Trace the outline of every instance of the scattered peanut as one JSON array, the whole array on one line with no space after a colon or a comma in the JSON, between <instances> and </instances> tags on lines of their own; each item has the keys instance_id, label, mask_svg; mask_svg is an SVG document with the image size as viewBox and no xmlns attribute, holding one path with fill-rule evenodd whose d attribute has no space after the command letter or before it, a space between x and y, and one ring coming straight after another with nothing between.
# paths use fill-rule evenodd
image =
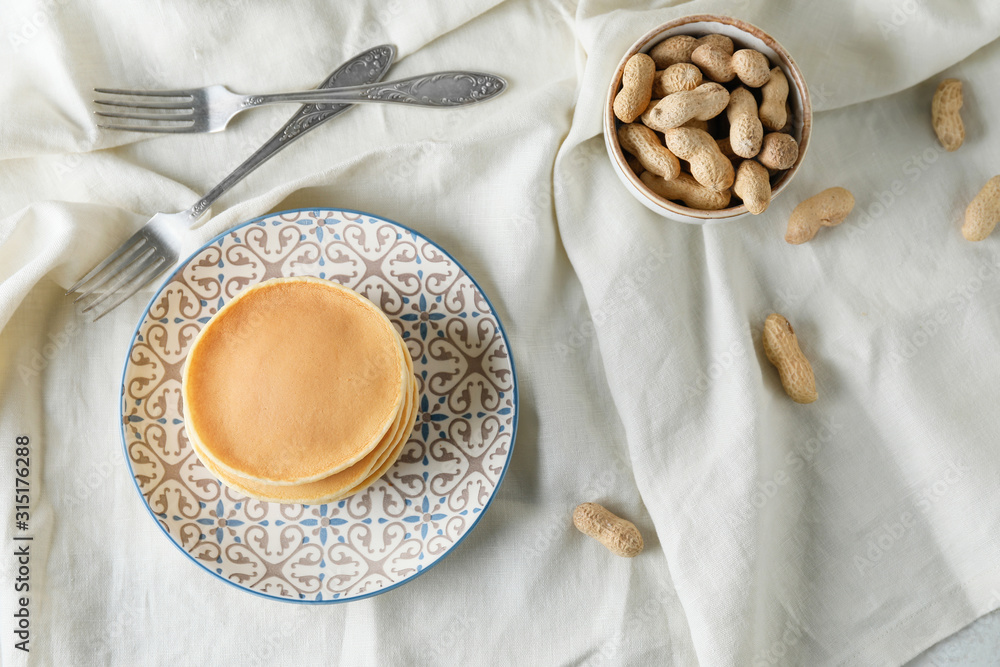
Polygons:
<instances>
[{"instance_id":1,"label":"scattered peanut","mask_svg":"<svg viewBox=\"0 0 1000 667\"><path fill-rule=\"evenodd\" d=\"M767 57L761 52L751 49L742 49L735 52L732 57L732 67L736 75L745 85L756 88L763 86L769 79L771 74L770 65Z\"/></svg>"},{"instance_id":2,"label":"scattered peanut","mask_svg":"<svg viewBox=\"0 0 1000 667\"><path fill-rule=\"evenodd\" d=\"M698 45L698 39L688 35L677 35L666 39L653 47L649 54L656 63L657 68L664 69L676 63L690 63L691 54Z\"/></svg>"},{"instance_id":3,"label":"scattered peanut","mask_svg":"<svg viewBox=\"0 0 1000 667\"><path fill-rule=\"evenodd\" d=\"M754 160L749 159L743 161L737 169L733 189L734 194L741 198L748 211L755 216L761 213L769 206L771 196L770 178L766 169Z\"/></svg>"},{"instance_id":4,"label":"scattered peanut","mask_svg":"<svg viewBox=\"0 0 1000 667\"><path fill-rule=\"evenodd\" d=\"M963 237L970 241L980 241L985 239L994 229L1000 218L1000 174L990 179L968 206L965 213L965 220L962 230Z\"/></svg>"},{"instance_id":5,"label":"scattered peanut","mask_svg":"<svg viewBox=\"0 0 1000 667\"><path fill-rule=\"evenodd\" d=\"M712 44L703 44L695 49L691 56L691 61L701 69L704 74L711 80L720 83L730 82L736 75L732 65L732 55Z\"/></svg>"},{"instance_id":6,"label":"scattered peanut","mask_svg":"<svg viewBox=\"0 0 1000 667\"><path fill-rule=\"evenodd\" d=\"M582 503L576 507L573 513L573 522L577 529L584 534L597 540L615 555L632 558L636 556L643 550L644 544L641 534L633 523L617 516L599 504L593 503Z\"/></svg>"},{"instance_id":7,"label":"scattered peanut","mask_svg":"<svg viewBox=\"0 0 1000 667\"><path fill-rule=\"evenodd\" d=\"M763 340L764 351L768 359L777 369L783 386L787 394L797 403L812 403L818 398L813 370L800 348L793 328L786 318L779 314L773 313L767 317L764 325Z\"/></svg>"},{"instance_id":8,"label":"scattered peanut","mask_svg":"<svg viewBox=\"0 0 1000 667\"><path fill-rule=\"evenodd\" d=\"M677 157L689 162L691 174L695 180L707 188L718 191L726 190L734 184L734 170L731 161L723 155L713 137L705 131L688 128L674 128L666 131L664 135L667 148Z\"/></svg>"},{"instance_id":9,"label":"scattered peanut","mask_svg":"<svg viewBox=\"0 0 1000 667\"><path fill-rule=\"evenodd\" d=\"M661 98L667 95L685 90L693 90L703 82L702 71L696 66L689 63L676 63L661 71L656 72L653 85L653 97Z\"/></svg>"},{"instance_id":10,"label":"scattered peanut","mask_svg":"<svg viewBox=\"0 0 1000 667\"><path fill-rule=\"evenodd\" d=\"M622 90L616 95L613 105L614 113L621 122L631 123L646 110L651 98L653 79L655 72L655 65L651 57L645 54L635 54L627 61L622 76Z\"/></svg>"},{"instance_id":11,"label":"scattered peanut","mask_svg":"<svg viewBox=\"0 0 1000 667\"><path fill-rule=\"evenodd\" d=\"M731 196L729 191L716 191L705 187L699 183L689 174L682 172L674 179L668 181L648 172L643 172L640 176L641 181L656 194L666 199L679 200L689 207L702 210L718 210L726 208L730 204Z\"/></svg>"},{"instance_id":12,"label":"scattered peanut","mask_svg":"<svg viewBox=\"0 0 1000 667\"><path fill-rule=\"evenodd\" d=\"M849 191L841 187L834 187L823 191L800 203L793 211L789 219L785 240L791 244L802 244L812 239L816 234L821 226L835 226L840 224L854 207L854 197Z\"/></svg>"},{"instance_id":13,"label":"scattered peanut","mask_svg":"<svg viewBox=\"0 0 1000 667\"><path fill-rule=\"evenodd\" d=\"M646 110L642 115L642 122L650 128L662 132L669 129L678 127L692 119L707 121L722 112L729 103L729 92L718 83L705 83L690 91L681 91L670 95L662 99L654 106Z\"/></svg>"},{"instance_id":14,"label":"scattered peanut","mask_svg":"<svg viewBox=\"0 0 1000 667\"><path fill-rule=\"evenodd\" d=\"M957 79L945 79L939 85L934 95L932 103L932 123L936 134L942 146L948 151L955 151L963 144L965 136L964 124L960 115L960 110L963 105L963 95L962 82Z\"/></svg>"},{"instance_id":15,"label":"scattered peanut","mask_svg":"<svg viewBox=\"0 0 1000 667\"><path fill-rule=\"evenodd\" d=\"M780 67L776 67L771 70L769 79L761 88L762 100L759 110L760 119L765 127L771 130L778 131L786 125L787 118L786 109L786 102L789 91L788 81Z\"/></svg>"},{"instance_id":16,"label":"scattered peanut","mask_svg":"<svg viewBox=\"0 0 1000 667\"><path fill-rule=\"evenodd\" d=\"M680 172L680 166L677 157L660 142L658 137L654 131L639 123L621 125L618 130L619 142L623 150L637 157L642 166L648 171L668 180L676 177Z\"/></svg>"},{"instance_id":17,"label":"scattered peanut","mask_svg":"<svg viewBox=\"0 0 1000 667\"><path fill-rule=\"evenodd\" d=\"M730 142L731 150L737 155L744 158L752 158L760 152L763 136L763 127L758 115L756 100L750 91L741 86L732 91L727 109L727 115L730 125Z\"/></svg>"},{"instance_id":18,"label":"scattered peanut","mask_svg":"<svg viewBox=\"0 0 1000 667\"><path fill-rule=\"evenodd\" d=\"M792 136L784 133L770 132L763 137L757 159L761 164L769 169L780 170L787 169L794 165L798 158L799 150L798 144Z\"/></svg>"}]
</instances>

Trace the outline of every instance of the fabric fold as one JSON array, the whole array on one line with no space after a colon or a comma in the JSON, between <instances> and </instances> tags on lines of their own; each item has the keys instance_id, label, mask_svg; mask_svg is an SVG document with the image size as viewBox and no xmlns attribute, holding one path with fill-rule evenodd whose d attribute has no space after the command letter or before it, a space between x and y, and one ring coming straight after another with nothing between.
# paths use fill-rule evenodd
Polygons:
<instances>
[{"instance_id":1,"label":"fabric fold","mask_svg":"<svg viewBox=\"0 0 1000 667\"><path fill-rule=\"evenodd\" d=\"M10 72L0 83L0 447L25 434L32 443L32 660L41 663L171 661L312 663L333 657L343 664L899 664L1000 605L1000 577L993 563L1000 528L995 447L1000 428L994 403L1000 264L992 238L972 245L958 233L964 207L996 169L999 5L987 1L961 4L694 0L653 7L641 2L488 0L466 3L260 6L236 0L210 5L123 5L101 0L84 9L61 2L0 7L0 51ZM518 443L504 486L478 528L441 565L387 595L345 605L303 607L267 602L212 579L164 539L133 489L118 435L120 384L125 351L149 290L93 325L60 293L156 212L185 209L257 148L293 113L290 107L253 110L215 135L139 136L96 132L88 91L97 84L158 89L223 82L238 91L311 88L352 53L386 41L401 48L390 78L457 68L494 71L511 81L508 92L487 104L447 111L369 105L344 114L269 162L226 195L187 237L192 248L244 220L282 208L339 207L371 211L418 230L448 249L481 284L505 324L518 369L521 401ZM693 13L724 13L757 24L784 45L804 71L817 110L810 153L795 179L763 215L705 227L660 219L633 199L614 174L599 133L609 78L632 41L666 20ZM771 311L790 319L816 372L820 399L808 407L790 402L760 346L762 322ZM572 529L571 512L579 502L600 502L637 524L647 540L645 553L626 562ZM847 221L794 248L782 240L793 205L833 184L851 189L858 203ZM930 96L944 75L965 82L967 142L956 154L942 151L930 126ZM10 546L16 512L9 496L0 506L1 532ZM23 664L6 629L0 636L0 662ZM0 615L10 620L18 603L14 590L0 589ZM0 562L4 582L18 565L6 546ZM3 456L0 479L12 483L15 459Z\"/></svg>"}]
</instances>

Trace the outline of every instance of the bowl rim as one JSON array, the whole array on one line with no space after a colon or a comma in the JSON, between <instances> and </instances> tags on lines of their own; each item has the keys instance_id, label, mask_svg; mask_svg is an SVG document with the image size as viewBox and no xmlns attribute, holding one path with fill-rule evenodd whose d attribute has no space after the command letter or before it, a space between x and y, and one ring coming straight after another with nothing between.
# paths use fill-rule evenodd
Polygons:
<instances>
[{"instance_id":1,"label":"bowl rim","mask_svg":"<svg viewBox=\"0 0 1000 667\"><path fill-rule=\"evenodd\" d=\"M778 64L795 87L801 101L802 113L798 158L776 183L772 190L772 199L787 185L798 170L808 149L812 123L812 108L808 87L800 69L788 52L777 40L760 28L748 22L730 16L709 14L695 14L677 18L657 26L635 41L619 62L608 90L604 113L604 130L611 155L621 173L634 187L634 194L639 193L658 208L674 215L694 218L696 222L722 221L748 214L745 204L717 210L704 210L687 207L657 195L644 184L628 165L619 143L613 106L614 99L617 94L626 62L667 31L694 23L717 23L731 26L760 40L777 54L780 60Z\"/></svg>"}]
</instances>

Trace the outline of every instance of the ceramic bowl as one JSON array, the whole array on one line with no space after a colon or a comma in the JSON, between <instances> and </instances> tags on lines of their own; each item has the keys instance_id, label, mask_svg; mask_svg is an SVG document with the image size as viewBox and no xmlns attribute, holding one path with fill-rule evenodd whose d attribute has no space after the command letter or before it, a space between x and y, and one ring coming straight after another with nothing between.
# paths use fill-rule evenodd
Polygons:
<instances>
[{"instance_id":1,"label":"ceramic bowl","mask_svg":"<svg viewBox=\"0 0 1000 667\"><path fill-rule=\"evenodd\" d=\"M799 155L795 164L772 181L772 201L777 198L796 174L807 152L811 132L812 110L807 85L801 72L788 52L772 37L759 28L744 21L721 15L693 15L676 19L659 26L637 40L621 59L609 85L603 124L605 144L615 171L627 189L645 206L659 215L683 222L697 224L736 219L750 214L743 204L719 210L708 211L690 208L659 196L645 186L628 165L617 138L617 128L620 122L613 113L613 101L620 88L622 74L627 60L635 54L648 52L658 43L669 37L685 34L697 37L714 33L726 35L732 39L736 49L751 48L764 53L772 63L782 68L789 82L788 100L793 118L792 133L799 145Z\"/></svg>"}]
</instances>

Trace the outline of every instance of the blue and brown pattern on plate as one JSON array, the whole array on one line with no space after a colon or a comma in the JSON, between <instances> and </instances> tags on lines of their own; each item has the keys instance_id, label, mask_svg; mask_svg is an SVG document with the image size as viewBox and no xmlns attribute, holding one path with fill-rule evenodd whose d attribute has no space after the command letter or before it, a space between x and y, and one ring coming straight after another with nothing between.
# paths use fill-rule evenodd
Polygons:
<instances>
[{"instance_id":1,"label":"blue and brown pattern on plate","mask_svg":"<svg viewBox=\"0 0 1000 667\"><path fill-rule=\"evenodd\" d=\"M134 335L124 370L121 402L124 450L139 493L165 534L198 564L234 585L259 594L288 601L339 602L381 593L410 579L439 561L471 531L497 491L511 456L517 421L517 387L509 346L497 315L476 283L454 259L428 239L396 223L371 215L345 210L313 209L278 213L253 220L214 239L185 262L154 296ZM315 506L262 503L229 490L200 464L185 436L180 387L181 370L193 338L214 313L244 288L272 277L310 275L337 281L365 295L385 312L401 334L414 361L421 396L413 431L397 463L371 487L343 501Z\"/></svg>"}]
</instances>

